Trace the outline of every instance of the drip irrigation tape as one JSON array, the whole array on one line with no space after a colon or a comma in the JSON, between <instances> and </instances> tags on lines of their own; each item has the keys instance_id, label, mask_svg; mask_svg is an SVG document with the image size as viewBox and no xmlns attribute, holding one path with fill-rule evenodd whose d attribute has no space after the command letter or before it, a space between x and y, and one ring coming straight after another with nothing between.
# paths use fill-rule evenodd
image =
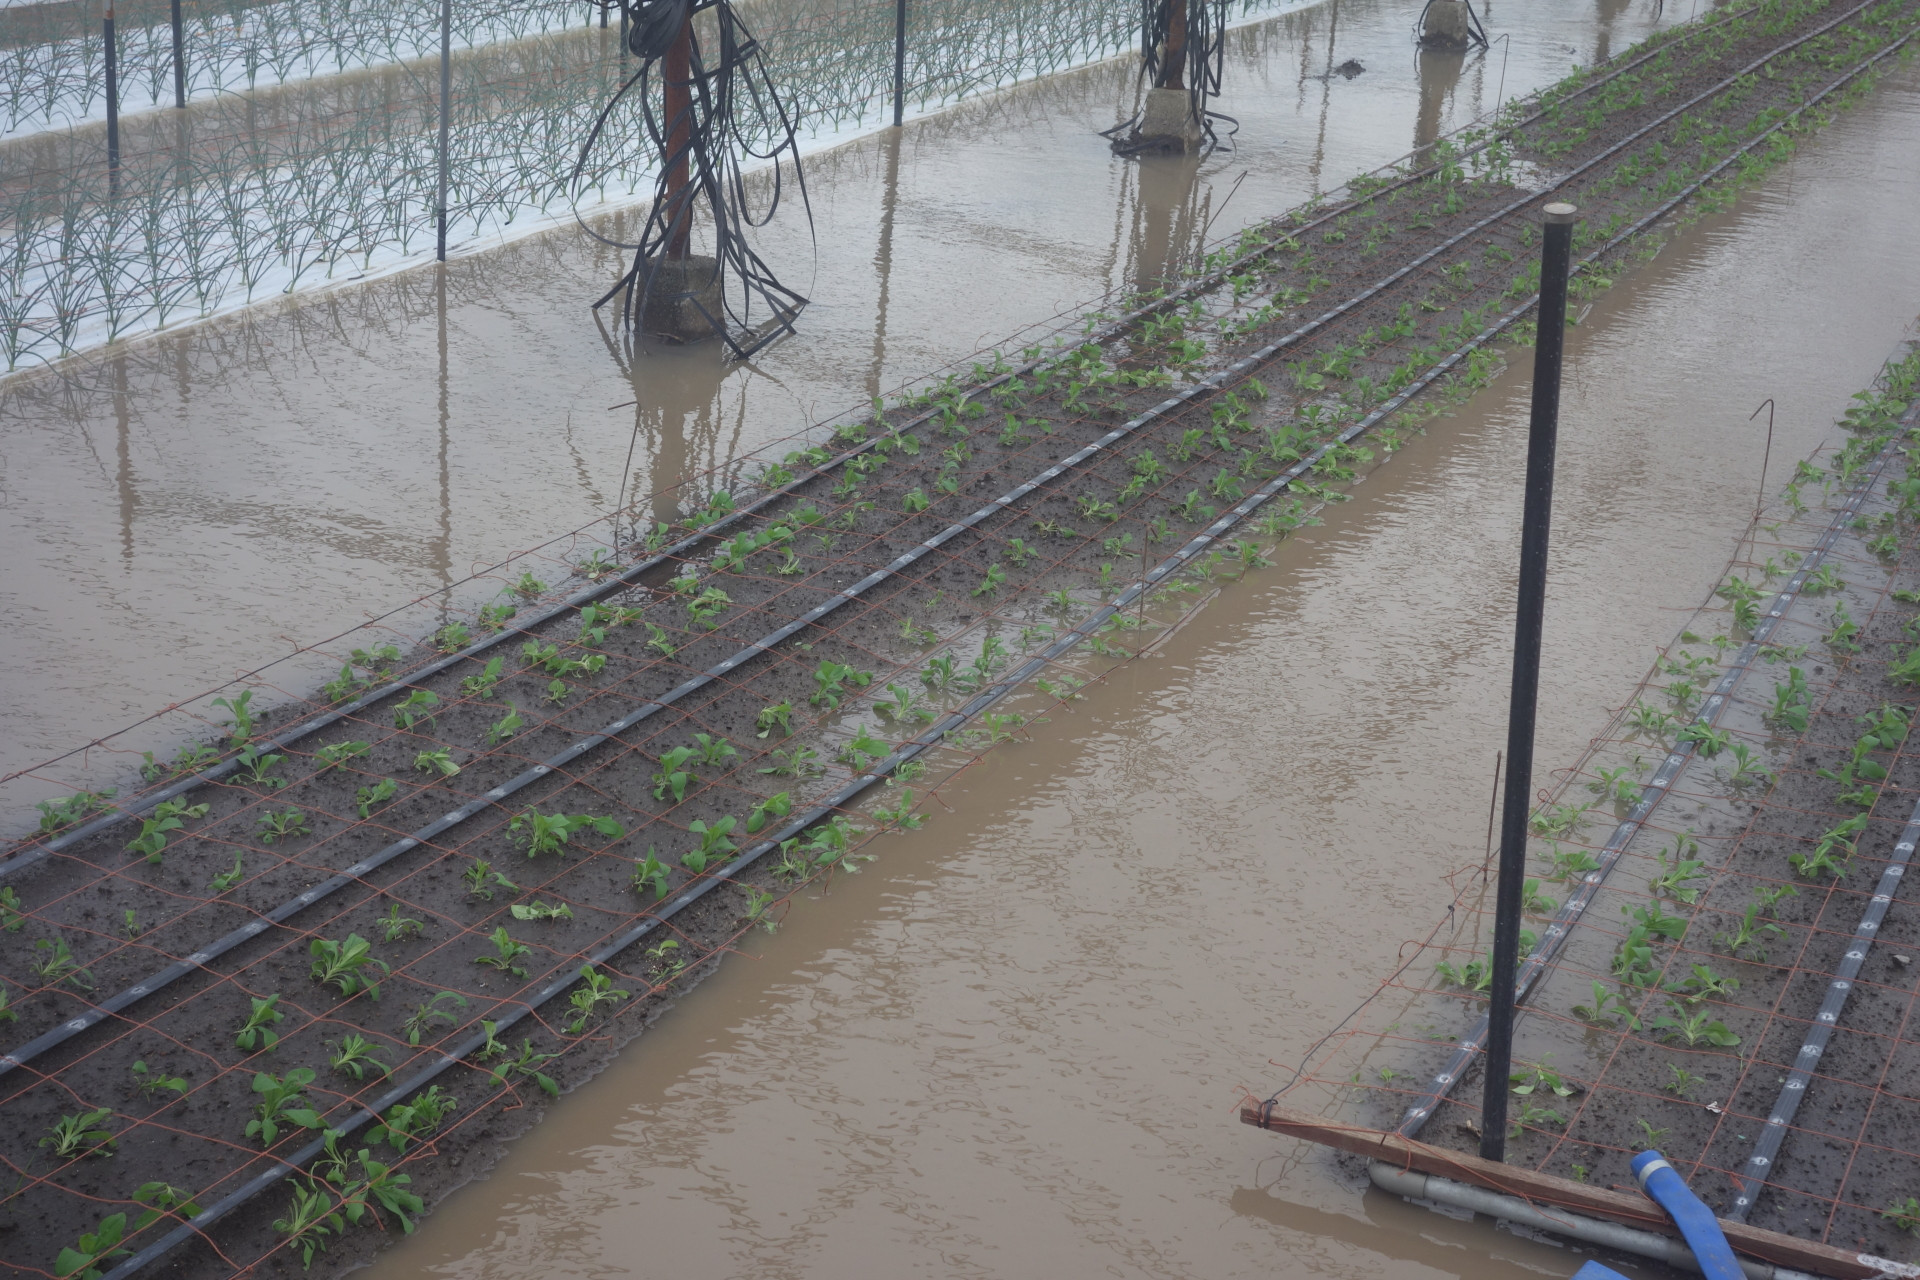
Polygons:
<instances>
[{"instance_id":1,"label":"drip irrigation tape","mask_svg":"<svg viewBox=\"0 0 1920 1280\"><path fill-rule=\"evenodd\" d=\"M339 707L306 719L280 734L250 743L262 751L280 750L387 698L405 694L416 684L511 639L526 634L564 614L636 585L639 577L713 539L769 505L791 495L874 448L886 435L867 439L632 566L554 604L513 629L504 629L409 672L406 678L375 687ZM160 804L227 776L239 766L234 756L134 798L111 811L0 861L1 880L128 820L143 817ZM1173 292L1139 305L1086 335L1086 342L1109 341L1142 319L1173 304L1220 286L1229 276L1263 256L1270 246L1249 251ZM1587 82L1559 100L1563 103L1585 95L1654 58L1682 40L1691 39L1753 12L1755 5L1682 32L1671 41ZM1435 165L1407 174L1290 229L1294 233L1305 233L1393 192L1436 175L1441 166ZM1059 361L1058 353L1029 360L968 390L963 400ZM1467 158L1545 116L1544 108L1459 153ZM907 420L889 434L898 435L925 425L937 412L930 409ZM1373 171L1378 174L1416 155L1418 151Z\"/></svg>"},{"instance_id":2,"label":"drip irrigation tape","mask_svg":"<svg viewBox=\"0 0 1920 1280\"><path fill-rule=\"evenodd\" d=\"M856 599L875 586L894 577L935 550L1137 431L1141 426L1208 393L1219 390L1238 375L1248 374L1280 351L1387 288L1451 244L1475 234L1493 220L1552 193L1555 188L1527 196L1461 232L1359 294L1259 350L1219 370L1176 395L1168 398L972 513L811 610L663 695L558 753L363 860L189 955L155 972L146 979L111 996L78 1017L70 1019L0 1058L0 1078L44 1053L249 940L355 881L561 768L683 698L718 679ZM1537 294L1441 361L1371 413L1282 472L1203 531L1140 582L1126 589L1114 602L1097 611L1064 638L1018 669L1016 683L1034 673L1091 635L1092 631L1171 573L1184 566L1245 517L1298 480L1337 445L1345 445L1372 428L1459 364L1466 356L1508 328L1536 304ZM1677 204L1779 128L1904 43L1911 33L1866 61L1746 145L1659 208L1579 260L1576 270L1624 241ZM1853 11L1777 49L1714 88L1710 89L1565 175L1563 184L1659 124L1726 86L1733 79L1819 35L1878 0L1869 0ZM1691 744L1684 744L1685 750L1671 754L1649 787L1650 791L1679 770L1674 761L1690 754ZM1521 996L1546 961L1535 953L1522 969ZM621 582L595 587L580 596L596 595L617 589L641 570L637 567L620 576ZM1560 913L1576 919L1579 911L1572 910L1576 898L1582 907L1592 888L1572 897ZM797 480L734 514L743 515L801 482ZM1559 917L1546 931L1547 943L1557 949ZM969 717L998 699L1013 685L1006 685L989 701L964 714ZM868 440L846 453L839 461L872 447L876 441ZM1478 1047L1465 1041L1455 1058L1469 1057ZM1705 704L1718 714L1720 692ZM682 545L695 545L709 530L682 541ZM1445 1073L1435 1083L1444 1090L1452 1082ZM570 606L562 604L547 617ZM1882 462L1876 462L1875 476Z\"/></svg>"},{"instance_id":3,"label":"drip irrigation tape","mask_svg":"<svg viewBox=\"0 0 1920 1280\"><path fill-rule=\"evenodd\" d=\"M1599 867L1589 871L1543 931L1540 943L1526 959L1516 981L1515 1004L1522 1002L1551 962L1631 841L1695 755L1695 743L1681 742L1670 751L1628 815L1619 823L1598 856ZM1819 567L1857 512L1898 447L1891 443L1879 453L1804 562L1787 583L1691 723L1710 728L1809 578ZM1476 1054L1483 1050L1489 1021L1483 1016L1457 1047L1442 1071L1432 1079L1428 1091L1409 1107L1397 1132L1403 1137L1415 1137L1466 1072ZM1909 424L1920 418L1918 413L1909 415Z\"/></svg>"},{"instance_id":4,"label":"drip irrigation tape","mask_svg":"<svg viewBox=\"0 0 1920 1280\"><path fill-rule=\"evenodd\" d=\"M1099 628L1169 576L1189 564L1218 539L1304 475L1336 445L1347 444L1410 401L1470 354L1497 336L1537 304L1537 294L1437 364L1413 384L1332 440L1321 446L1234 507L1153 569L1048 647L1007 674L875 765L871 771L844 784L827 800L819 802L715 872L697 878L671 900L621 934L589 951L584 962L548 980L524 1003L495 1020L494 1035L507 1031L578 981L588 965L603 963L641 940L722 883L727 883L788 840L838 811L899 768L937 745L956 729L1004 699L1059 658L1093 636ZM281 1161L280 1166L259 1174L208 1208L190 1223L183 1223L106 1274L106 1280L127 1280L271 1187L283 1177L302 1168L325 1150L324 1140L314 1140ZM357 1108L344 1122L332 1126L348 1136L378 1118L378 1113L424 1087L486 1043L487 1035L483 1030L385 1092L369 1106ZM1819 547L1774 603L1755 638L1743 649L1736 671L1745 669L1758 649L1760 639L1777 625L1806 576L1816 568L1835 538L1889 459L1891 448L1875 460L1868 477L1823 539ZM1620 244L1724 170L1733 160L1798 115L1798 110L1705 175L1660 208L1579 260L1574 269L1579 269ZM1222 383L1229 374L1247 371L1264 357L1249 356L1113 432L1104 441L1120 438L1141 422L1201 393L1209 383ZM941 534L943 541L996 512L1072 465L1065 460ZM876 572L813 612L822 614L853 598L858 592L891 575L936 545L931 540L919 550L904 554L887 569ZM1806 103L1800 110L1805 110L1904 44L1912 32L1867 60ZM797 631L810 620L812 615L780 629L751 649L755 654ZM1731 670L1708 700L1716 715L1732 689ZM1550 958L1534 954L1522 972L1522 984L1530 983ZM1634 812L1644 817L1658 799L1644 793ZM713 671L738 666L745 656L737 655ZM0 1074L15 1064L12 1058L0 1059ZM528 774L543 776L549 770L539 766ZM659 709L659 704L651 704L635 717ZM1096 443L1079 452L1089 454L1100 446ZM585 751L593 739L576 745ZM404 841L399 843L410 849L415 842ZM247 936L260 931L250 925ZM392 856L404 851L396 844ZM1914 832L1910 830L1908 843L1910 849ZM1435 1101L1446 1093L1443 1085ZM1669 786L1677 771L1666 778ZM699 678L703 684L714 676ZM609 735L595 735L601 742ZM1479 1033L1484 1036L1484 1021Z\"/></svg>"},{"instance_id":5,"label":"drip irrigation tape","mask_svg":"<svg viewBox=\"0 0 1920 1280\"><path fill-rule=\"evenodd\" d=\"M1741 1173L1733 1176L1736 1195L1724 1216L1736 1221L1746 1221L1766 1183L1770 1171L1844 1009L1849 994L1894 897L1898 891L1920 836L1920 801L1916 805L1843 956L1800 1049ZM1909 428L1920 423L1920 414L1909 415Z\"/></svg>"}]
</instances>

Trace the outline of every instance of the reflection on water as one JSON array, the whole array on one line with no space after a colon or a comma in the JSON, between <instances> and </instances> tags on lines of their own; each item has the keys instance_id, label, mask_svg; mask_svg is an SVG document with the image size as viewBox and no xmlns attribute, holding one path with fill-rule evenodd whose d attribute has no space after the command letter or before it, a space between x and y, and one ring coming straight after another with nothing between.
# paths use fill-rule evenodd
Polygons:
<instances>
[{"instance_id":1,"label":"reflection on water","mask_svg":"<svg viewBox=\"0 0 1920 1280\"><path fill-rule=\"evenodd\" d=\"M469 573L602 513L621 496L711 483L726 463L1111 290L1128 290L1190 256L1209 219L1216 237L1403 153L1424 105L1403 7L1380 0L1342 0L1229 32L1223 108L1241 121L1232 153L1140 165L1112 157L1098 131L1131 114L1138 82L1130 59L1010 90L815 157L808 166L814 222L779 219L756 243L789 283L813 299L800 331L746 367L679 376L703 357L612 355L586 300L618 275L619 255L577 229L558 230L491 253L275 304L0 385L0 538L11 567L0 596L13 659L0 674L1 772L24 767ZM1570 45L1592 50L1594 10L1587 0L1540 0L1514 35L1507 93L1522 92L1565 73ZM1444 131L1488 108L1497 83L1477 55L1430 117ZM1653 8L1644 0L1613 21L1616 41L1652 29ZM631 212L596 224L610 240L632 239ZM1349 56L1371 68L1352 82L1326 73Z\"/></svg>"},{"instance_id":2,"label":"reflection on water","mask_svg":"<svg viewBox=\"0 0 1920 1280\"><path fill-rule=\"evenodd\" d=\"M947 786L927 828L884 838L875 865L797 903L776 936L757 938L511 1149L492 1176L459 1192L374 1267L371 1280L520 1280L656 1273L777 1280L842 1276L1327 1278L1568 1276L1582 1260L1566 1249L1426 1212L1362 1186L1315 1151L1237 1123L1240 1089L1266 1091L1394 967L1402 939L1425 935L1452 896L1441 877L1482 859L1488 779L1504 726L1529 384L1514 368L1452 418L1442 418L1279 552L1277 566L1236 584L1150 658L1127 664ZM1705 220L1597 306L1568 340L1539 749L1547 764L1571 761L1715 583L1750 515L1764 439L1746 417L1762 393L1780 403L1774 452L1805 457L1914 322L1920 260L1898 251L1920 193L1920 69L1908 68L1728 216ZM1824 234L1843 215L1857 236Z\"/></svg>"}]
</instances>

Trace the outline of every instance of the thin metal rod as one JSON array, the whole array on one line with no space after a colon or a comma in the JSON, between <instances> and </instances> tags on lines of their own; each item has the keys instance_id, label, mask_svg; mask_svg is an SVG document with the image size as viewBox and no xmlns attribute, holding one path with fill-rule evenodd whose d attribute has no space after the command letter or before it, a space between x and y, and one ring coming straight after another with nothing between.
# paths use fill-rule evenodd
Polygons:
<instances>
[{"instance_id":1,"label":"thin metal rod","mask_svg":"<svg viewBox=\"0 0 1920 1280\"><path fill-rule=\"evenodd\" d=\"M447 237L447 209L450 180L450 112L451 88L450 58L451 0L442 0L441 11L440 88L438 143L438 174L436 204L436 259L442 262L446 260Z\"/></svg>"},{"instance_id":2,"label":"thin metal rod","mask_svg":"<svg viewBox=\"0 0 1920 1280\"><path fill-rule=\"evenodd\" d=\"M1555 203L1545 206L1534 374L1522 525L1522 534L1493 951L1491 960L1489 1020L1479 1155L1489 1160L1504 1160L1514 1004L1533 761L1568 277L1576 209L1571 204Z\"/></svg>"},{"instance_id":3,"label":"thin metal rod","mask_svg":"<svg viewBox=\"0 0 1920 1280\"><path fill-rule=\"evenodd\" d=\"M896 32L894 58L894 88L893 127L900 127L903 122L904 96L904 71L906 40L907 0L896 0Z\"/></svg>"},{"instance_id":4,"label":"thin metal rod","mask_svg":"<svg viewBox=\"0 0 1920 1280\"><path fill-rule=\"evenodd\" d=\"M624 0L621 1L621 19L619 32L620 58L623 63L629 55L629 14Z\"/></svg>"},{"instance_id":5,"label":"thin metal rod","mask_svg":"<svg viewBox=\"0 0 1920 1280\"><path fill-rule=\"evenodd\" d=\"M118 186L120 155L118 86L117 81L117 47L113 0L103 0L103 32L108 161L110 184L116 191Z\"/></svg>"},{"instance_id":6,"label":"thin metal rod","mask_svg":"<svg viewBox=\"0 0 1920 1280\"><path fill-rule=\"evenodd\" d=\"M171 0L171 30L175 105L177 109L184 109L186 105L185 70L182 7L182 0Z\"/></svg>"}]
</instances>

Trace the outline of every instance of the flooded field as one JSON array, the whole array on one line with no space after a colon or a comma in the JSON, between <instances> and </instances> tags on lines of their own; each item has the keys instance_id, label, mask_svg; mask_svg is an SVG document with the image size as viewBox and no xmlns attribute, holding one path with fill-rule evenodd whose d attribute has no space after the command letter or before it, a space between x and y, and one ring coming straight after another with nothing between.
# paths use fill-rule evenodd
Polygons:
<instances>
[{"instance_id":1,"label":"flooded field","mask_svg":"<svg viewBox=\"0 0 1920 1280\"><path fill-rule=\"evenodd\" d=\"M0 773L22 769L417 596L453 588L478 569L603 513L627 496L665 490L1066 310L1190 260L1197 242L1296 203L1541 84L1689 15L1660 5L1562 2L1529 7L1526 25L1485 58L1415 56L1400 9L1340 0L1234 32L1221 107L1241 121L1235 148L1196 165L1118 163L1096 133L1132 111L1134 75L1115 62L1004 93L816 157L809 169L814 225L787 221L762 237L763 251L813 300L797 337L730 371L704 353L625 360L584 306L615 273L613 257L576 231L549 233L482 256L265 308L0 384L5 543L14 565L0 598L15 657L0 681L0 707L14 731L0 751ZM331 664L316 660L275 673L288 688L314 683ZM1368 69L1351 81L1331 71L1351 57Z\"/></svg>"},{"instance_id":2,"label":"flooded field","mask_svg":"<svg viewBox=\"0 0 1920 1280\"><path fill-rule=\"evenodd\" d=\"M781 928L710 979L377 1266L377 1277L623 1275L637 1268L762 1277L856 1274L1197 1276L1566 1275L1576 1264L1559 1248L1432 1215L1330 1176L1327 1162L1236 1123L1242 1089L1264 1093L1391 970L1401 940L1425 935L1451 895L1442 877L1481 860L1494 752L1502 743L1527 377L1512 369L1453 417L1441 419L1283 550L1279 565L1231 586L1188 627L950 785L926 830L887 837L880 862L797 904ZM1920 198L1920 79L1910 64L1724 216L1704 220L1592 309L1569 340L1539 756L1543 768L1571 761L1721 574L1753 508L1764 438L1747 416L1767 396L1778 404L1774 467L1811 453L1896 342L1914 332L1920 263L1901 246Z\"/></svg>"}]
</instances>

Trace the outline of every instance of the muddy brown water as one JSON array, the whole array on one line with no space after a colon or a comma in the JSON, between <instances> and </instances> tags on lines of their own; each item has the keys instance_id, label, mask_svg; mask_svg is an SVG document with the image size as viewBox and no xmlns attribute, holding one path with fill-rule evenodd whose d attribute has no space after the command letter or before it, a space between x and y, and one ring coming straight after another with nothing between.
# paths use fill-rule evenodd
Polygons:
<instances>
[{"instance_id":1,"label":"muddy brown water","mask_svg":"<svg viewBox=\"0 0 1920 1280\"><path fill-rule=\"evenodd\" d=\"M1427 1213L1343 1179L1318 1155L1236 1123L1241 1089L1264 1092L1388 972L1401 941L1424 934L1450 896L1440 877L1481 857L1492 756L1501 744L1527 378L1512 369L1455 417L1440 420L1282 551L1278 565L1231 587L1150 657L1119 667L1024 743L996 750L947 789L927 828L883 840L876 864L813 895L695 991L374 1268L375 1279L631 1275L1301 1276L1568 1275L1579 1263L1562 1248ZM1752 509L1764 440L1746 416L1767 395L1779 404L1773 475L1832 438L1828 425L1915 322L1920 264L1899 246L1907 211L1920 206L1920 77L1909 67L1726 216L1706 219L1594 308L1570 342L1540 745L1542 769L1571 761L1718 577Z\"/></svg>"},{"instance_id":2,"label":"muddy brown water","mask_svg":"<svg viewBox=\"0 0 1920 1280\"><path fill-rule=\"evenodd\" d=\"M671 488L1087 300L1152 280L1200 240L1292 206L1483 112L1688 15L1671 4L1539 0L1492 57L1418 57L1408 41L1406 12L1378 0L1336 0L1233 32L1222 108L1241 120L1235 150L1193 163L1115 161L1099 133L1131 111L1135 75L1123 60L1033 83L814 157L808 168L815 225L782 217L756 243L813 302L797 335L743 368L726 369L707 351L624 361L585 306L615 274L615 258L574 229L538 236L497 251L287 302L0 383L0 545L10 564L0 595L10 660L0 667L0 774L28 766L474 572L641 495ZM121 782L55 773L36 793L8 792L8 829L48 790ZM339 657L275 671L286 688L311 688L338 666ZM1329 72L1351 56L1369 69L1351 81ZM171 752L174 742L135 735L125 745ZM670 515L677 499L663 491L653 509Z\"/></svg>"}]
</instances>

